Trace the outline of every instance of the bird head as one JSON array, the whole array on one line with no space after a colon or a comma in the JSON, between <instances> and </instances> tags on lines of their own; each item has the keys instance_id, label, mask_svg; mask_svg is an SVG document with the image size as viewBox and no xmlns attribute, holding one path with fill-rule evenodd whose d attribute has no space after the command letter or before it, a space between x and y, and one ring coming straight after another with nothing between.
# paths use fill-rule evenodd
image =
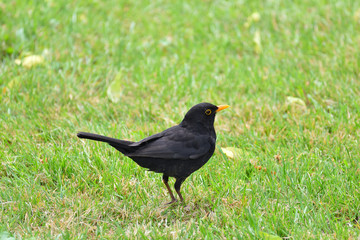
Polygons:
<instances>
[{"instance_id":1,"label":"bird head","mask_svg":"<svg viewBox=\"0 0 360 240\"><path fill-rule=\"evenodd\" d=\"M203 125L207 127L213 127L215 117L218 112L229 107L228 105L221 105L217 106L209 103L201 103L192 107L186 114L181 124L186 125L199 125L199 124Z\"/></svg>"}]
</instances>

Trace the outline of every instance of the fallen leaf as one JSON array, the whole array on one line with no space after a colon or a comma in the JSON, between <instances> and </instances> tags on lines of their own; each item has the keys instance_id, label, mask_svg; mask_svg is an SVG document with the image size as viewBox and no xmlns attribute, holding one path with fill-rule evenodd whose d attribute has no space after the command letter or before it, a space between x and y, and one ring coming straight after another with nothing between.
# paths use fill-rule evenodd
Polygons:
<instances>
[{"instance_id":1,"label":"fallen leaf","mask_svg":"<svg viewBox=\"0 0 360 240\"><path fill-rule=\"evenodd\" d=\"M276 235L273 235L260 231L259 234L261 238L261 239L266 240L282 240L282 238Z\"/></svg>"},{"instance_id":2,"label":"fallen leaf","mask_svg":"<svg viewBox=\"0 0 360 240\"><path fill-rule=\"evenodd\" d=\"M261 18L260 14L261 13L255 12L250 15L250 19L254 22L258 22Z\"/></svg>"},{"instance_id":3,"label":"fallen leaf","mask_svg":"<svg viewBox=\"0 0 360 240\"><path fill-rule=\"evenodd\" d=\"M21 61L21 65L28 69L36 66L41 65L44 63L44 57L43 57L39 55L31 55L26 57ZM17 60L16 58L15 63L19 62Z\"/></svg>"},{"instance_id":4,"label":"fallen leaf","mask_svg":"<svg viewBox=\"0 0 360 240\"><path fill-rule=\"evenodd\" d=\"M15 240L15 238L11 236L9 232L1 232L0 235L0 239L3 240Z\"/></svg>"},{"instance_id":5,"label":"fallen leaf","mask_svg":"<svg viewBox=\"0 0 360 240\"><path fill-rule=\"evenodd\" d=\"M254 45L255 43L254 49L257 54L260 54L262 51L261 38L260 31L256 31L253 38Z\"/></svg>"},{"instance_id":6,"label":"fallen leaf","mask_svg":"<svg viewBox=\"0 0 360 240\"><path fill-rule=\"evenodd\" d=\"M15 61L14 61L16 65L21 65L21 61L22 63L21 59L15 59Z\"/></svg>"},{"instance_id":7,"label":"fallen leaf","mask_svg":"<svg viewBox=\"0 0 360 240\"><path fill-rule=\"evenodd\" d=\"M256 22L260 21L261 17L260 13L256 12L253 13L249 16L244 24L245 27L248 28L249 28L252 23L255 22Z\"/></svg>"},{"instance_id":8,"label":"fallen leaf","mask_svg":"<svg viewBox=\"0 0 360 240\"><path fill-rule=\"evenodd\" d=\"M307 109L305 102L302 99L294 97L288 96L286 99L285 104L288 109L293 112L305 112Z\"/></svg>"},{"instance_id":9,"label":"fallen leaf","mask_svg":"<svg viewBox=\"0 0 360 240\"><path fill-rule=\"evenodd\" d=\"M82 23L87 24L88 22L87 16L84 14L80 14L79 18Z\"/></svg>"},{"instance_id":10,"label":"fallen leaf","mask_svg":"<svg viewBox=\"0 0 360 240\"><path fill-rule=\"evenodd\" d=\"M278 161L276 162L281 163L281 155L279 154L275 155L274 158Z\"/></svg>"},{"instance_id":11,"label":"fallen leaf","mask_svg":"<svg viewBox=\"0 0 360 240\"><path fill-rule=\"evenodd\" d=\"M249 154L247 151L234 147L224 147L224 148L222 147L221 149L222 151L227 157L232 158L240 158L240 157L242 158L250 155Z\"/></svg>"},{"instance_id":12,"label":"fallen leaf","mask_svg":"<svg viewBox=\"0 0 360 240\"><path fill-rule=\"evenodd\" d=\"M119 72L116 76L114 80L112 81L107 90L107 95L112 102L117 103L119 102L122 95L123 90L122 92L121 72Z\"/></svg>"},{"instance_id":13,"label":"fallen leaf","mask_svg":"<svg viewBox=\"0 0 360 240\"><path fill-rule=\"evenodd\" d=\"M221 148L221 149L226 156L230 158L234 158L234 153L230 150L226 148Z\"/></svg>"},{"instance_id":14,"label":"fallen leaf","mask_svg":"<svg viewBox=\"0 0 360 240\"><path fill-rule=\"evenodd\" d=\"M356 22L360 22L360 8L356 10L353 17Z\"/></svg>"},{"instance_id":15,"label":"fallen leaf","mask_svg":"<svg viewBox=\"0 0 360 240\"><path fill-rule=\"evenodd\" d=\"M299 105L306 106L305 102L301 99L299 98L288 96L286 99L287 104L295 104Z\"/></svg>"}]
</instances>

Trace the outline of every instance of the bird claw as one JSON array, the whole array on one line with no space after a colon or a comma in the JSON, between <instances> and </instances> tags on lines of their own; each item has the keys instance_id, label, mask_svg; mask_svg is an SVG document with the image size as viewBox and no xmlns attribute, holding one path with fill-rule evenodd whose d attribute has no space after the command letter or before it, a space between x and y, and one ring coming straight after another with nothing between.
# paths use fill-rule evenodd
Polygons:
<instances>
[{"instance_id":1,"label":"bird claw","mask_svg":"<svg viewBox=\"0 0 360 240\"><path fill-rule=\"evenodd\" d=\"M172 201L165 204L166 205L170 205L178 201L177 199L172 199Z\"/></svg>"}]
</instances>

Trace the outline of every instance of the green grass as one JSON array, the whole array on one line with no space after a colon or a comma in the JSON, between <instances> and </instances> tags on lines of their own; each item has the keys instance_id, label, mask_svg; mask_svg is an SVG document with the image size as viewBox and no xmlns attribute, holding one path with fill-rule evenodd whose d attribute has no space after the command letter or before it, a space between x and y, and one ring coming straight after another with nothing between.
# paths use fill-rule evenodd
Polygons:
<instances>
[{"instance_id":1,"label":"green grass","mask_svg":"<svg viewBox=\"0 0 360 240\"><path fill-rule=\"evenodd\" d=\"M359 146L360 132L360 2L351 0L337 1L121 1L10 0L0 3L0 231L17 238L86 239L112 238L161 239L243 239L266 238L266 234L292 239L357 239L360 234L360 150ZM232 106L217 116L216 125L218 137L216 152L206 165L187 179L181 188L187 204L162 205L170 199L159 174L144 171L133 162L105 144L78 140L76 131L87 131L125 139L138 140L167 128L181 121L188 108L202 101ZM28 69L15 63L15 59L20 59L33 54L45 56L45 64ZM121 94L119 102L111 102L106 91L113 81L119 81ZM243 154L230 159L221 151L220 147L237 147ZM306 104L306 109L285 104L288 96L302 99ZM261 17L259 21L247 21L257 11ZM261 38L261 47L253 40L258 31Z\"/></svg>"}]
</instances>

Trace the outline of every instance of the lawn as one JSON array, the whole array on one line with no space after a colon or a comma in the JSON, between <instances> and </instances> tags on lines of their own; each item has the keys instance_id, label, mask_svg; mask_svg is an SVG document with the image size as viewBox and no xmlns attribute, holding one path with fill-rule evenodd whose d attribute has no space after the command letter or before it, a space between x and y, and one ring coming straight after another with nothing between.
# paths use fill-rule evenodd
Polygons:
<instances>
[{"instance_id":1,"label":"lawn","mask_svg":"<svg viewBox=\"0 0 360 240\"><path fill-rule=\"evenodd\" d=\"M0 3L0 238L39 239L280 239L360 239L360 2L351 0L335 1L284 1L278 0L196 1L43 0L7 0ZM160 174L146 171L106 144L81 140L76 137L77 131L86 131L136 141L179 123L188 109L201 101L232 106L218 114L215 124L217 132L217 149L208 163L188 178L182 186L186 204L163 205L170 200Z\"/></svg>"}]
</instances>

